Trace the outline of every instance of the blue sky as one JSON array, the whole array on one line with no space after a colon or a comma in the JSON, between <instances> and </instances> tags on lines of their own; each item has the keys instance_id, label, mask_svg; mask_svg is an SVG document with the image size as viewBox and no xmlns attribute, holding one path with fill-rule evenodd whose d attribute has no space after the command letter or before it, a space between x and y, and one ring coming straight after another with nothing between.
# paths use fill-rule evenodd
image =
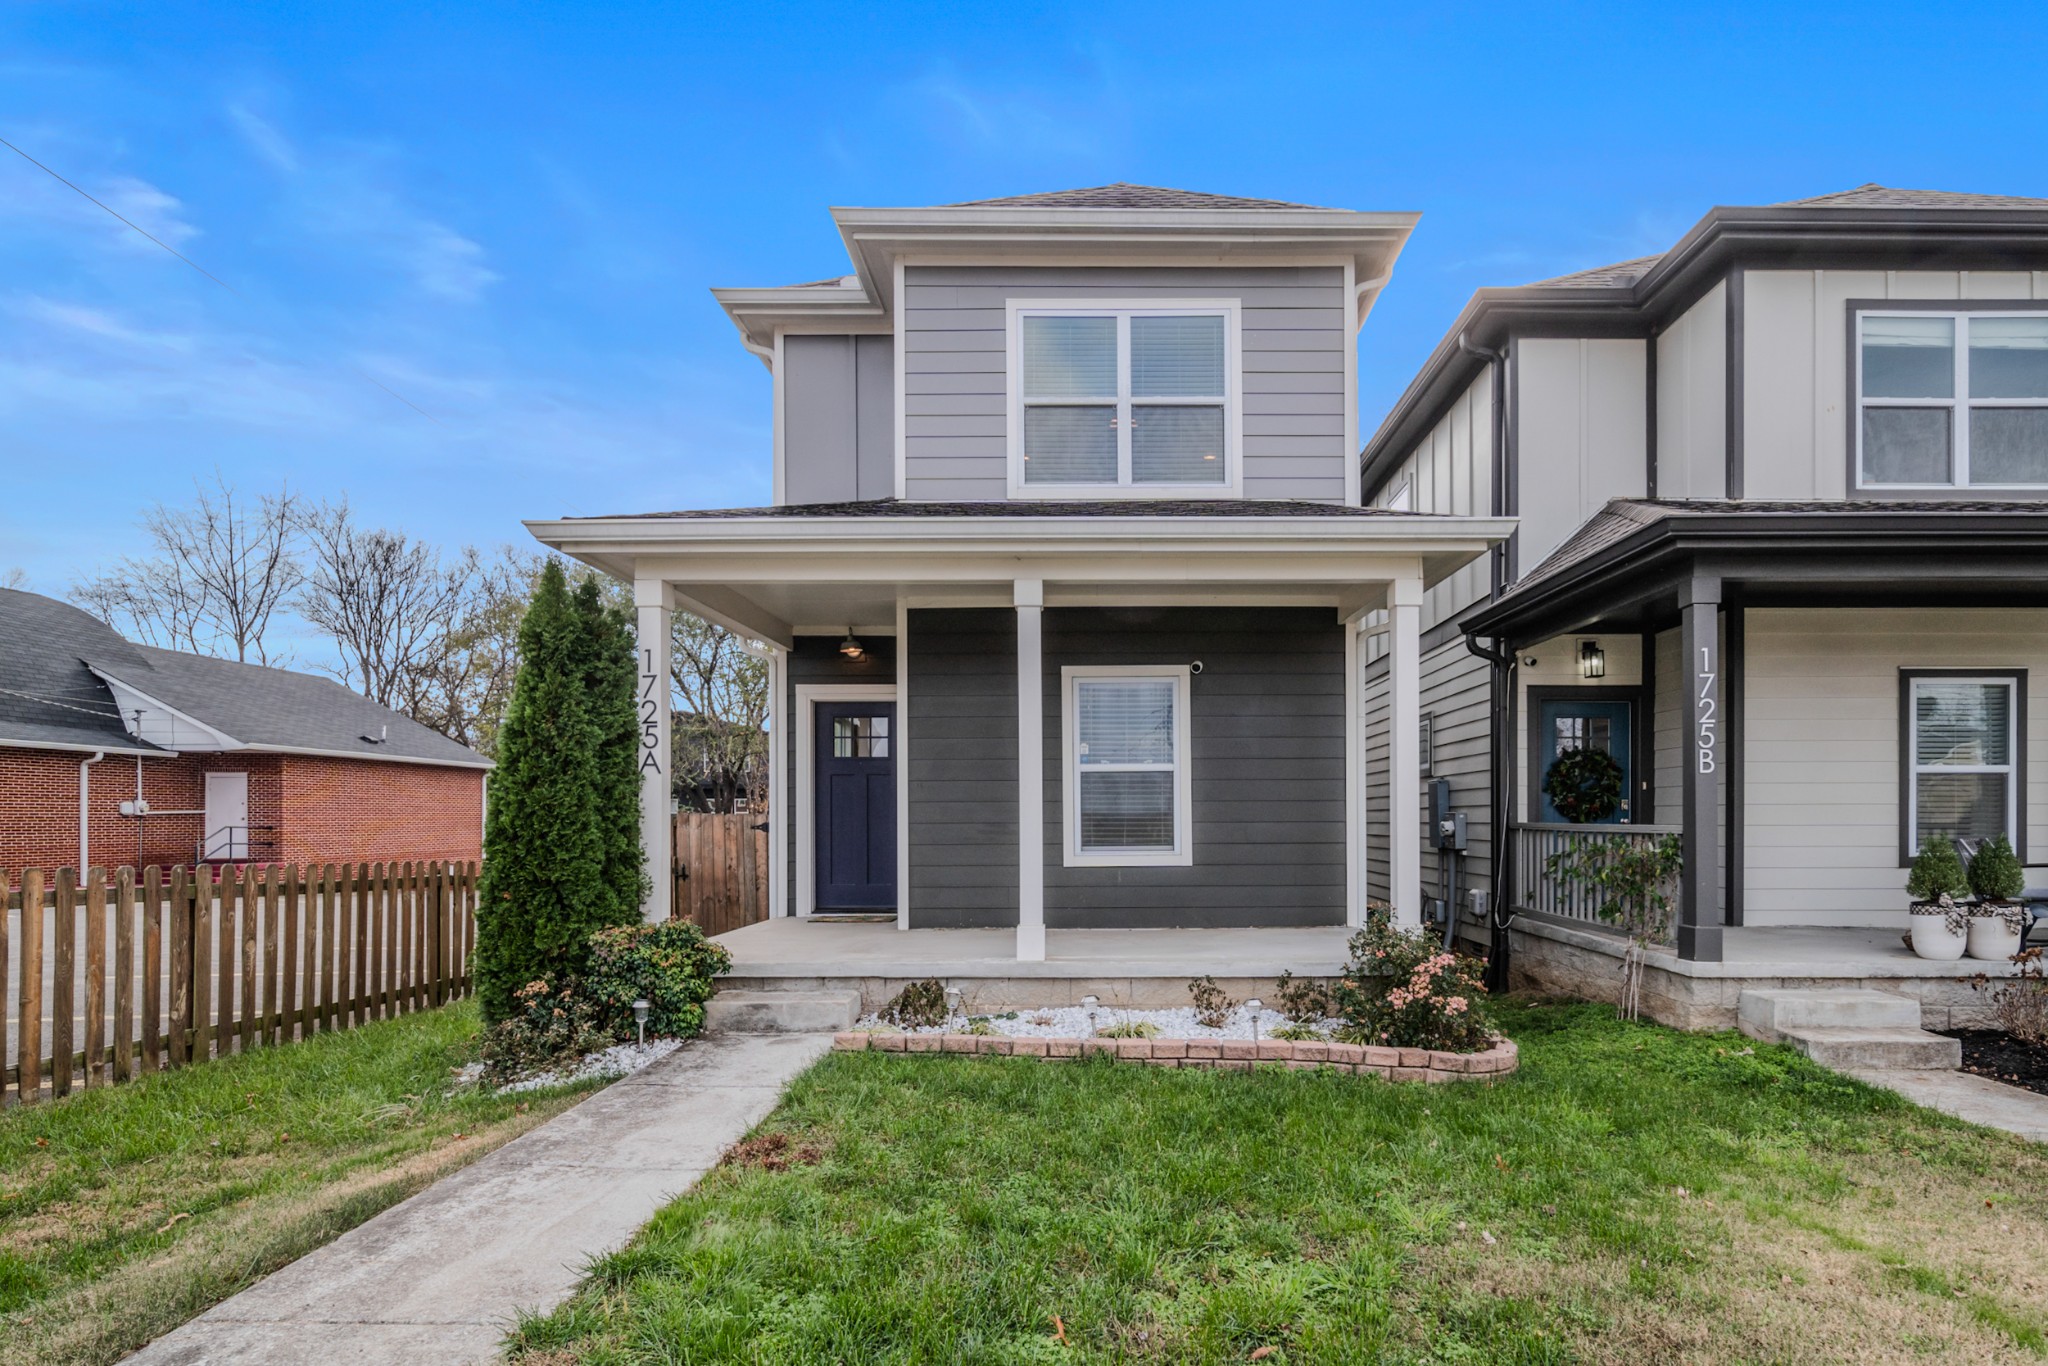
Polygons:
<instances>
[{"instance_id":1,"label":"blue sky","mask_svg":"<svg viewBox=\"0 0 2048 1366\"><path fill-rule=\"evenodd\" d=\"M0 563L48 592L141 545L134 518L147 502L188 498L195 477L349 497L372 519L449 544L524 541L521 517L756 503L769 497L768 379L709 298L708 286L788 283L846 269L826 206L924 204L1125 180L1425 216L1359 345L1363 428L1370 432L1471 291L1661 250L1713 203L1767 203L1863 183L2046 195L2042 6L1378 6L607 5L11 3L0 9L0 132L229 282L218 287L0 148Z\"/></svg>"}]
</instances>

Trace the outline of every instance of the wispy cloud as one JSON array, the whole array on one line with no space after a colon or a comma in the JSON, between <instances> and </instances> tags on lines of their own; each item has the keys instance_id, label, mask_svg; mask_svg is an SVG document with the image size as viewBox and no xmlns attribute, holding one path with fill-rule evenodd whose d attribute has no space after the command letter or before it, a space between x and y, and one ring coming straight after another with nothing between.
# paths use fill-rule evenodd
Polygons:
<instances>
[{"instance_id":1,"label":"wispy cloud","mask_svg":"<svg viewBox=\"0 0 2048 1366\"><path fill-rule=\"evenodd\" d=\"M139 349L180 352L189 352L193 347L193 338L188 334L150 330L133 325L107 310L36 296L26 296L15 303L12 311L26 319L43 322L71 332Z\"/></svg>"},{"instance_id":2,"label":"wispy cloud","mask_svg":"<svg viewBox=\"0 0 2048 1366\"><path fill-rule=\"evenodd\" d=\"M297 173L301 168L301 162L296 149L287 137L274 125L240 102L228 106L227 112L230 120L244 141L259 158L281 173Z\"/></svg>"},{"instance_id":3,"label":"wispy cloud","mask_svg":"<svg viewBox=\"0 0 2048 1366\"><path fill-rule=\"evenodd\" d=\"M944 61L885 92L884 101L910 115L930 139L1007 162L1068 159L1102 160L1121 150L1129 122L1129 105L1121 83L1103 62L1087 59L1066 80L1040 69L1029 80L967 73Z\"/></svg>"}]
</instances>

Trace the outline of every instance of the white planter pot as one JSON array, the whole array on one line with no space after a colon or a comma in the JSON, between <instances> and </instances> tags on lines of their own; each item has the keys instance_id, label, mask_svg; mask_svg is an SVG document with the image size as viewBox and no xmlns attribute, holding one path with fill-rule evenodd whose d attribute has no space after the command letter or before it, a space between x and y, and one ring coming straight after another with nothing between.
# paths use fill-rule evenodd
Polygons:
<instances>
[{"instance_id":1,"label":"white planter pot","mask_svg":"<svg viewBox=\"0 0 2048 1366\"><path fill-rule=\"evenodd\" d=\"M1950 931L1945 915L1911 915L1911 938L1914 951L1920 958L1936 961L1954 961L1962 958L1968 944L1968 935Z\"/></svg>"},{"instance_id":2,"label":"white planter pot","mask_svg":"<svg viewBox=\"0 0 2048 1366\"><path fill-rule=\"evenodd\" d=\"M1967 936L1967 950L1970 957L1978 960L2005 961L2020 951L2022 935L2019 930L2011 928L2000 918L1989 916L1978 916L1970 918Z\"/></svg>"}]
</instances>

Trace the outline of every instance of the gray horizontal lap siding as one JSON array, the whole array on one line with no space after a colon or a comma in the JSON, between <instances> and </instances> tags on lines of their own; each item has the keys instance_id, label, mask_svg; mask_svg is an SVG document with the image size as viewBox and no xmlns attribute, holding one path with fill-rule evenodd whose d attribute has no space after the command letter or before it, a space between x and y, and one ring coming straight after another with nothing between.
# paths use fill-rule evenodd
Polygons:
<instances>
[{"instance_id":1,"label":"gray horizontal lap siding","mask_svg":"<svg viewBox=\"0 0 2048 1366\"><path fill-rule=\"evenodd\" d=\"M1018 920L1017 760L1015 614L1011 609L917 609L908 613L908 744L910 783L910 903L913 928L1011 926Z\"/></svg>"},{"instance_id":2,"label":"gray horizontal lap siding","mask_svg":"<svg viewBox=\"0 0 2048 1366\"><path fill-rule=\"evenodd\" d=\"M1329 609L1130 608L1046 610L1044 625L1045 676L1046 920L1050 927L1137 927L1338 924L1346 917L1343 636ZM1191 682L1193 866L1160 868L1065 868L1061 776L1064 751L1061 667L1067 665L1184 664L1197 660L1205 667Z\"/></svg>"},{"instance_id":3,"label":"gray horizontal lap siding","mask_svg":"<svg viewBox=\"0 0 2048 1366\"><path fill-rule=\"evenodd\" d=\"M862 637L866 652L865 658L853 661L840 653L840 637L798 636L786 658L784 712L791 719L791 742L785 746L785 790L795 802L797 766L803 759L796 744L797 686L829 684L894 685L895 679L896 642L893 637ZM792 889L796 887L796 821L783 819L783 813L770 811L771 832L779 829L783 833L773 836L781 842L788 875L786 885Z\"/></svg>"},{"instance_id":4,"label":"gray horizontal lap siding","mask_svg":"<svg viewBox=\"0 0 2048 1366\"><path fill-rule=\"evenodd\" d=\"M930 266L906 268L903 310L906 492L911 499L1000 499L1007 496L1006 305L1011 298L1232 298L1242 308L1244 496L1342 500L1345 482L1344 396L1345 312L1341 270L1335 267L1091 268Z\"/></svg>"}]
</instances>

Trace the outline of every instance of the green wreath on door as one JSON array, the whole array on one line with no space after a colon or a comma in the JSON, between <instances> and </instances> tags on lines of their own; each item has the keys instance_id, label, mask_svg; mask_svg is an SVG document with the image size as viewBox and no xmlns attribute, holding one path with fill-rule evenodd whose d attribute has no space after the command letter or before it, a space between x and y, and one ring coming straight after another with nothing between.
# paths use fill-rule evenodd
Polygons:
<instances>
[{"instance_id":1,"label":"green wreath on door","mask_svg":"<svg viewBox=\"0 0 2048 1366\"><path fill-rule=\"evenodd\" d=\"M1552 806L1567 823L1590 824L1608 820L1619 811L1623 797L1624 773L1620 763L1605 750L1582 746L1560 754L1545 773L1542 791Z\"/></svg>"}]
</instances>

